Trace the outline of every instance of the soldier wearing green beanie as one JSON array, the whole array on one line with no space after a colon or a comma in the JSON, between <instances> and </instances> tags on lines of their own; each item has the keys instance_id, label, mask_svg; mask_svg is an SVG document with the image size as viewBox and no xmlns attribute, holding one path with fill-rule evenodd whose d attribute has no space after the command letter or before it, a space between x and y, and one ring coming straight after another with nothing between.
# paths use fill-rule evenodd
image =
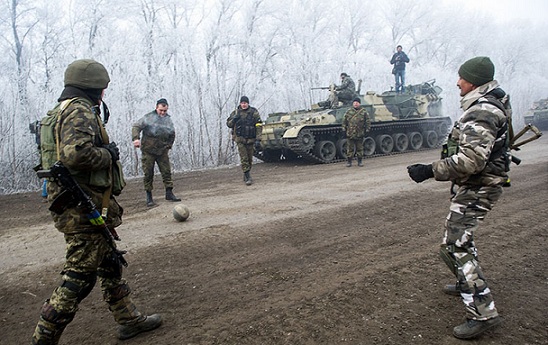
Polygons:
<instances>
[{"instance_id":1,"label":"soldier wearing green beanie","mask_svg":"<svg viewBox=\"0 0 548 345\"><path fill-rule=\"evenodd\" d=\"M420 183L431 178L440 181L451 181L456 188L452 190L452 196L449 214L445 221L445 232L439 254L456 278L456 283L447 285L442 289L447 294L461 296L466 312L466 322L453 328L453 335L460 339L468 339L478 337L486 331L500 324L502 320L497 311L493 297L478 260L478 253L474 241L474 232L478 230L479 224L499 199L502 193L502 187L508 179L509 161L507 141L508 131L508 120L511 114L508 96L494 79L495 68L489 57L479 56L465 61L459 68L457 85L460 90L462 115L455 124L447 141L447 152L441 159L430 164L416 164L408 166L408 173L415 182Z\"/></svg>"}]
</instances>

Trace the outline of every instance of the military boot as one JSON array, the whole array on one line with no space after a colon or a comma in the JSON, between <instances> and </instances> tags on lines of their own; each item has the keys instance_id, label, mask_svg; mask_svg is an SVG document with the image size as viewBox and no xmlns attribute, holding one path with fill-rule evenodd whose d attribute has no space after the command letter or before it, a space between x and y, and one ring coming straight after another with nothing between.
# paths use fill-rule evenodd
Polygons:
<instances>
[{"instance_id":1,"label":"military boot","mask_svg":"<svg viewBox=\"0 0 548 345\"><path fill-rule=\"evenodd\" d=\"M464 323L458 326L454 327L453 331L453 335L457 338L462 339L469 339L474 338L480 335L486 331L501 324L502 322L502 318L498 316L487 320L481 321L469 319Z\"/></svg>"},{"instance_id":2,"label":"military boot","mask_svg":"<svg viewBox=\"0 0 548 345\"><path fill-rule=\"evenodd\" d=\"M250 175L250 173L251 172L248 171L244 172L244 180L247 186L251 185L253 183L252 179Z\"/></svg>"},{"instance_id":3,"label":"military boot","mask_svg":"<svg viewBox=\"0 0 548 345\"><path fill-rule=\"evenodd\" d=\"M168 188L170 187L166 188L166 192L165 199L169 201L181 201L181 199L176 197L173 193L173 188Z\"/></svg>"},{"instance_id":4,"label":"military boot","mask_svg":"<svg viewBox=\"0 0 548 345\"><path fill-rule=\"evenodd\" d=\"M363 167L363 164L361 156L360 158L359 156L357 160L358 162L358 167Z\"/></svg>"},{"instance_id":5,"label":"military boot","mask_svg":"<svg viewBox=\"0 0 548 345\"><path fill-rule=\"evenodd\" d=\"M346 168L347 167L351 167L352 165L352 158L347 158Z\"/></svg>"},{"instance_id":6,"label":"military boot","mask_svg":"<svg viewBox=\"0 0 548 345\"><path fill-rule=\"evenodd\" d=\"M159 314L155 314L148 316L141 314L133 302L130 296L128 295L116 301L108 301L109 309L112 313L115 320L120 326L118 328L118 338L122 340L131 338L142 332L150 331L160 326L162 322L162 318ZM128 292L130 288L126 286Z\"/></svg>"},{"instance_id":7,"label":"military boot","mask_svg":"<svg viewBox=\"0 0 548 345\"><path fill-rule=\"evenodd\" d=\"M151 207L156 206L156 205L153 200L152 193L151 191L146 191L146 203L147 207Z\"/></svg>"},{"instance_id":8,"label":"military boot","mask_svg":"<svg viewBox=\"0 0 548 345\"><path fill-rule=\"evenodd\" d=\"M155 329L159 327L162 323L162 319L160 314L155 314L148 316L141 316L137 319L133 321L120 325L118 329L118 338L121 340L132 338L140 333L150 331Z\"/></svg>"}]
</instances>

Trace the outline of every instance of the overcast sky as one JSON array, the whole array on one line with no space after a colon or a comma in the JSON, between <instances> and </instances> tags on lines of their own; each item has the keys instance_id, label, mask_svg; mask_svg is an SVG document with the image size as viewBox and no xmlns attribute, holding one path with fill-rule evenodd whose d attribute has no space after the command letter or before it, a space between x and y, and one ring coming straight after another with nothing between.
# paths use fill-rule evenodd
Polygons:
<instances>
[{"instance_id":1,"label":"overcast sky","mask_svg":"<svg viewBox=\"0 0 548 345\"><path fill-rule=\"evenodd\" d=\"M522 20L535 22L533 23L545 25L547 22L546 17L548 14L548 0L443 0L448 3L462 3L467 7L471 9L477 9L486 12L492 12L499 20L504 21Z\"/></svg>"}]
</instances>

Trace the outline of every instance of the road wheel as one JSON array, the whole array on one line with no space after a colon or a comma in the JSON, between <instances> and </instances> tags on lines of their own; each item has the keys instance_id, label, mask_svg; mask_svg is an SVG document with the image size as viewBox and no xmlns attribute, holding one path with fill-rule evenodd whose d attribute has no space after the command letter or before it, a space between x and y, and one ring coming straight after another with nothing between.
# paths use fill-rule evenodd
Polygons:
<instances>
[{"instance_id":1,"label":"road wheel","mask_svg":"<svg viewBox=\"0 0 548 345\"><path fill-rule=\"evenodd\" d=\"M435 132L437 131L430 130L428 131L426 131L425 136L424 134L425 140L424 145L428 148L433 148L437 146L439 142L438 138L439 138L437 133Z\"/></svg>"},{"instance_id":2,"label":"road wheel","mask_svg":"<svg viewBox=\"0 0 548 345\"><path fill-rule=\"evenodd\" d=\"M406 134L402 133L397 133L392 135L392 138L394 142L394 147L395 151L400 152L406 151L409 145L409 139Z\"/></svg>"},{"instance_id":3,"label":"road wheel","mask_svg":"<svg viewBox=\"0 0 548 345\"><path fill-rule=\"evenodd\" d=\"M412 132L408 134L409 144L411 150L418 150L422 147L423 143L423 137L421 133L417 132Z\"/></svg>"},{"instance_id":4,"label":"road wheel","mask_svg":"<svg viewBox=\"0 0 548 345\"><path fill-rule=\"evenodd\" d=\"M347 158L346 154L347 146L347 139L339 139L336 144L337 154L340 158L345 159Z\"/></svg>"},{"instance_id":5,"label":"road wheel","mask_svg":"<svg viewBox=\"0 0 548 345\"><path fill-rule=\"evenodd\" d=\"M382 154L386 154L391 153L394 147L394 141L390 135L384 134L380 134L382 135L377 136L376 140L377 146L377 151Z\"/></svg>"},{"instance_id":6,"label":"road wheel","mask_svg":"<svg viewBox=\"0 0 548 345\"><path fill-rule=\"evenodd\" d=\"M366 156L370 156L374 154L375 153L376 145L375 140L371 137L365 137L364 140L364 155Z\"/></svg>"},{"instance_id":7,"label":"road wheel","mask_svg":"<svg viewBox=\"0 0 548 345\"><path fill-rule=\"evenodd\" d=\"M336 148L334 143L330 141L321 141L316 144L314 151L315 151L315 155L325 162L329 162L333 160L335 158L336 154Z\"/></svg>"}]
</instances>

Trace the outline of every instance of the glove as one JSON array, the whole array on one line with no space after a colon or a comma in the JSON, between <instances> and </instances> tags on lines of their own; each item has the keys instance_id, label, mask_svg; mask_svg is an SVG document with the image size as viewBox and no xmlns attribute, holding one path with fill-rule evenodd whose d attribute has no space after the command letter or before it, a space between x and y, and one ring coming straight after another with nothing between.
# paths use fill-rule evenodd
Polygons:
<instances>
[{"instance_id":1,"label":"glove","mask_svg":"<svg viewBox=\"0 0 548 345\"><path fill-rule=\"evenodd\" d=\"M103 148L107 149L109 152L111 156L113 162L115 162L119 160L120 156L119 148L117 146L115 142L111 142L111 143L104 145L103 144Z\"/></svg>"},{"instance_id":2,"label":"glove","mask_svg":"<svg viewBox=\"0 0 548 345\"><path fill-rule=\"evenodd\" d=\"M420 183L430 178L434 177L433 169L432 164L425 165L423 164L415 164L407 167L408 173L409 175L415 182Z\"/></svg>"},{"instance_id":3,"label":"glove","mask_svg":"<svg viewBox=\"0 0 548 345\"><path fill-rule=\"evenodd\" d=\"M240 121L241 117L239 114L237 115L235 115L232 119L233 123L236 123Z\"/></svg>"},{"instance_id":4,"label":"glove","mask_svg":"<svg viewBox=\"0 0 548 345\"><path fill-rule=\"evenodd\" d=\"M254 144L254 147L256 151L260 151L262 149L261 142L260 140L256 140Z\"/></svg>"}]
</instances>

